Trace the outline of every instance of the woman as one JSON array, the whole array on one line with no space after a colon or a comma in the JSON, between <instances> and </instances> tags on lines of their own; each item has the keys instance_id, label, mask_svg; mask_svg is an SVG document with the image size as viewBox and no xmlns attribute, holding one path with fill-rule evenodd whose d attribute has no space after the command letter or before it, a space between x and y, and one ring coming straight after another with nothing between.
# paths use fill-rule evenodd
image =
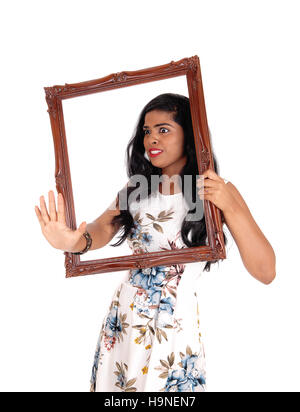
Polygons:
<instances>
[{"instance_id":1,"label":"woman","mask_svg":"<svg viewBox=\"0 0 300 412\"><path fill-rule=\"evenodd\" d=\"M42 195L40 199L40 209L36 206L36 212L43 234L53 247L73 253L81 253L106 246L121 229L120 240L113 246L117 246L127 240L134 254L205 245L207 238L204 215L196 220L188 217L196 210L195 205L205 198L213 203L221 210L222 222L227 225L238 247L243 263L250 274L267 285L275 278L275 255L271 246L254 220L244 200L234 185L218 176L217 162L214 156L216 173L208 169L195 184L198 172L189 102L189 98L174 94L163 94L150 101L141 112L135 133L127 148L129 183L119 194L114 207L109 207L98 219L87 225L83 221L76 231L66 227L64 203L61 193L57 197L58 209L56 213L54 193L49 191L49 214ZM185 265L159 266L145 269L129 271L128 279L117 288L103 322L97 345L91 380L91 391L139 391L150 392L161 391L170 392L206 391L205 356L199 326L199 315L196 289L199 276L203 270L209 271L212 262L198 262ZM136 175L142 176L147 184L138 199L132 198L135 188L131 183ZM125 198L129 205L128 209L121 207L121 200ZM151 186L153 176L161 177L155 184ZM190 184L185 183L184 176L192 176Z\"/></svg>"}]
</instances>

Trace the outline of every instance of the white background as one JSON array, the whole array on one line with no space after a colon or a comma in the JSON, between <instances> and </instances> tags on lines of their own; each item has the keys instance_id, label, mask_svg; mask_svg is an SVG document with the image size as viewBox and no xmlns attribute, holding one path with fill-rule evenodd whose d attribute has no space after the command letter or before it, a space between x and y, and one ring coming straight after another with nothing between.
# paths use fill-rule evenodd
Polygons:
<instances>
[{"instance_id":1,"label":"white background","mask_svg":"<svg viewBox=\"0 0 300 412\"><path fill-rule=\"evenodd\" d=\"M1 226L0 347L0 391L88 391L95 346L102 320L114 291L125 272L65 279L63 252L53 249L43 237L33 207L39 204L39 196L55 189L53 142L43 87L88 80L125 70L135 70L164 64L197 54L200 58L208 118L214 149L220 164L220 175L232 181L245 199L256 221L274 248L277 259L277 277L271 285L266 286L251 277L244 267L235 243L229 238L228 259L203 274L199 292L200 316L206 353L209 391L299 391L300 342L299 325L299 222L298 213L300 128L299 123L300 68L299 51L299 2L290 0L228 1L112 1L25 1L0 2L1 56ZM96 190L101 190L101 177ZM89 157L81 160L88 165Z\"/></svg>"}]
</instances>

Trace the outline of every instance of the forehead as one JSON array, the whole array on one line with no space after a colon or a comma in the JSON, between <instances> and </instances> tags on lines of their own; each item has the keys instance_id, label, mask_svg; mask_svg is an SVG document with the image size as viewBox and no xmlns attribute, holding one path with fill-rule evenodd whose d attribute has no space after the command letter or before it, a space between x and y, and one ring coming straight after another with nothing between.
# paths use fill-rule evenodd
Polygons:
<instances>
[{"instance_id":1,"label":"forehead","mask_svg":"<svg viewBox=\"0 0 300 412\"><path fill-rule=\"evenodd\" d=\"M148 126L155 125L153 124L166 122L175 124L175 123L173 119L175 113L157 110L153 110L149 112L145 115L145 117L144 124Z\"/></svg>"}]
</instances>

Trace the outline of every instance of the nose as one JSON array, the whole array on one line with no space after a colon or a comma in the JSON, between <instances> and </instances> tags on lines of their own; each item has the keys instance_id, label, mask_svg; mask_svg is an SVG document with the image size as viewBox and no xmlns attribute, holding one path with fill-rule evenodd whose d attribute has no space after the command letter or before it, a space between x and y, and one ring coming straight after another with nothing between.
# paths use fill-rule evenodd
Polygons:
<instances>
[{"instance_id":1,"label":"nose","mask_svg":"<svg viewBox=\"0 0 300 412\"><path fill-rule=\"evenodd\" d=\"M158 140L159 142L158 138L154 135L153 134L150 138L150 141L152 145L158 144Z\"/></svg>"},{"instance_id":2,"label":"nose","mask_svg":"<svg viewBox=\"0 0 300 412\"><path fill-rule=\"evenodd\" d=\"M159 137L157 136L155 131L150 132L152 133L148 133L145 135L144 142L147 142L147 145L151 146L153 145L157 145L159 142Z\"/></svg>"}]
</instances>

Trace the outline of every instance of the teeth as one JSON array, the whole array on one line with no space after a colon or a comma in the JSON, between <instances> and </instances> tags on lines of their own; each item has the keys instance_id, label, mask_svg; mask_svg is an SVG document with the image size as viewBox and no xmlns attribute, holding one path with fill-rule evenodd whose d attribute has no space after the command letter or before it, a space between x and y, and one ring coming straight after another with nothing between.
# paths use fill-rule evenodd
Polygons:
<instances>
[{"instance_id":1,"label":"teeth","mask_svg":"<svg viewBox=\"0 0 300 412\"><path fill-rule=\"evenodd\" d=\"M157 154L162 152L159 150L151 150L152 155L153 154Z\"/></svg>"}]
</instances>

